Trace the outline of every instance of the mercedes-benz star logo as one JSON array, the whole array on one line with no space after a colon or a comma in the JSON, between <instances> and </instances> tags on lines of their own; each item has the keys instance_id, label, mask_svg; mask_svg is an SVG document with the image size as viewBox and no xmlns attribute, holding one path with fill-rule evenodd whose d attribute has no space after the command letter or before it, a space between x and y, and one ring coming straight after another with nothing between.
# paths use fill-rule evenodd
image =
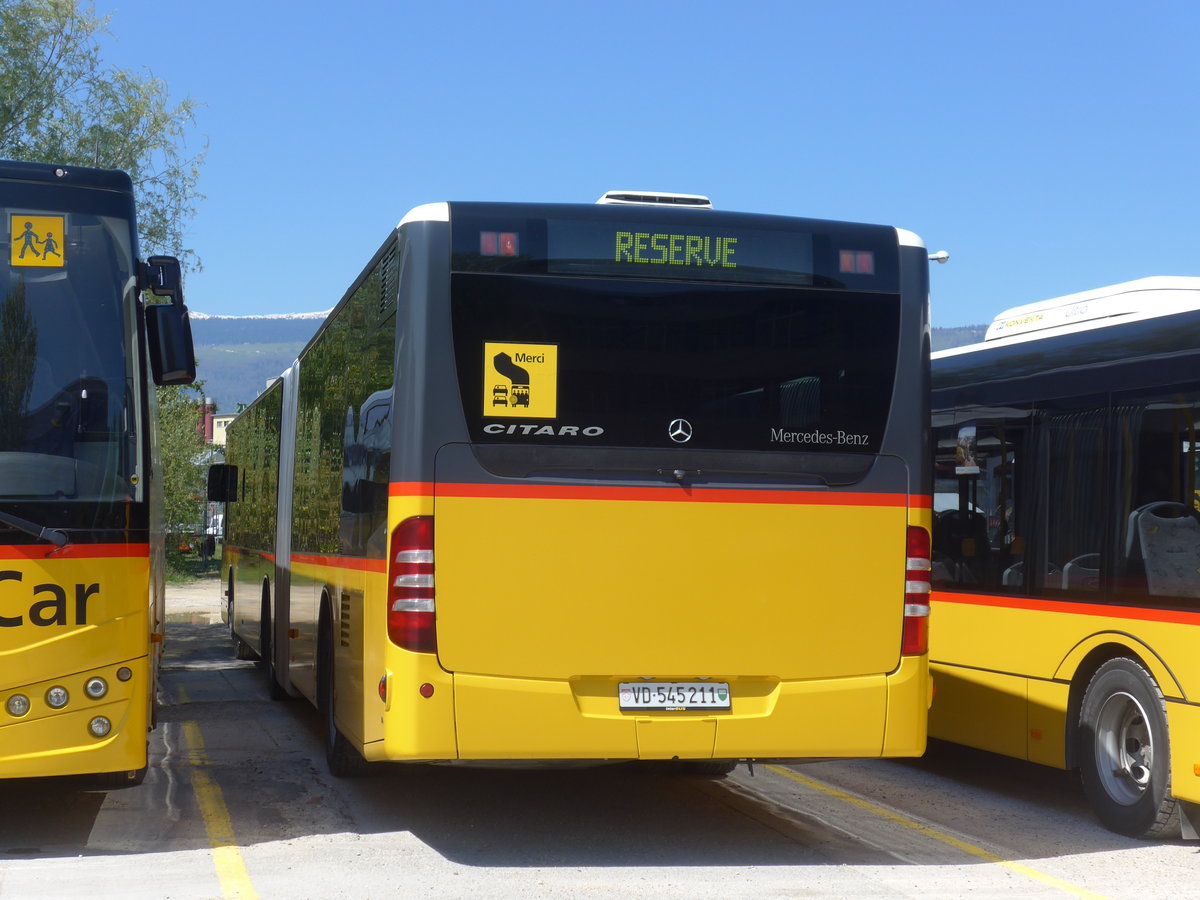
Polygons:
<instances>
[{"instance_id":1,"label":"mercedes-benz star logo","mask_svg":"<svg viewBox=\"0 0 1200 900\"><path fill-rule=\"evenodd\" d=\"M668 428L668 433L672 440L678 443L683 443L689 441L693 435L693 428L691 424L688 420L681 418L677 418L672 420Z\"/></svg>"}]
</instances>

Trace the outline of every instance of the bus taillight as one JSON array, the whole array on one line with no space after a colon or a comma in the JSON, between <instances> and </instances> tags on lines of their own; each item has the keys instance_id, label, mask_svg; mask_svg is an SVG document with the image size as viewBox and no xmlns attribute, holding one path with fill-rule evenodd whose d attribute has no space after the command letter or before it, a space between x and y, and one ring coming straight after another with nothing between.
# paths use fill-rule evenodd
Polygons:
<instances>
[{"instance_id":1,"label":"bus taillight","mask_svg":"<svg viewBox=\"0 0 1200 900\"><path fill-rule=\"evenodd\" d=\"M907 552L902 643L902 655L924 655L928 649L928 622L930 613L931 567L931 542L929 532L921 526L909 526L907 533Z\"/></svg>"},{"instance_id":2,"label":"bus taillight","mask_svg":"<svg viewBox=\"0 0 1200 900\"><path fill-rule=\"evenodd\" d=\"M390 640L399 647L416 652L434 652L436 647L434 583L433 519L430 515L405 519L393 533L391 543L387 627Z\"/></svg>"}]
</instances>

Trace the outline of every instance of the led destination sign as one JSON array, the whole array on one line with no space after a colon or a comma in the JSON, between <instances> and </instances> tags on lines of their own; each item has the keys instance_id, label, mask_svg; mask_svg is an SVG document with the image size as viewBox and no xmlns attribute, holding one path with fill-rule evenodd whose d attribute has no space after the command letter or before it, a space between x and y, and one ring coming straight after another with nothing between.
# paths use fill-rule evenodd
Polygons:
<instances>
[{"instance_id":1,"label":"led destination sign","mask_svg":"<svg viewBox=\"0 0 1200 900\"><path fill-rule=\"evenodd\" d=\"M642 264L663 264L682 266L737 268L735 256L739 239L734 236L722 236L616 231L613 262L630 262Z\"/></svg>"},{"instance_id":2,"label":"led destination sign","mask_svg":"<svg viewBox=\"0 0 1200 900\"><path fill-rule=\"evenodd\" d=\"M625 210L615 216L610 208L579 210L569 207L493 204L453 204L451 218L453 234L453 271L590 276L733 282L895 291L898 283L898 249L895 228L768 216L720 214L693 210L674 215L648 209L644 215Z\"/></svg>"},{"instance_id":3,"label":"led destination sign","mask_svg":"<svg viewBox=\"0 0 1200 900\"><path fill-rule=\"evenodd\" d=\"M735 228L708 229L647 227L647 223L611 223L549 220L547 224L548 272L556 274L624 274L645 277L684 278L812 284L813 268L812 236L804 232Z\"/></svg>"}]
</instances>

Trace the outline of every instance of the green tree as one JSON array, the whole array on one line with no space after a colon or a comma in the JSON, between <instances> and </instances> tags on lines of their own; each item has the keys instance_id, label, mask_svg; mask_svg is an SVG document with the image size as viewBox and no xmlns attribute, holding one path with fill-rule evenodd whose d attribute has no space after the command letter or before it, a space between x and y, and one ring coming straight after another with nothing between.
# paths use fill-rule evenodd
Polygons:
<instances>
[{"instance_id":1,"label":"green tree","mask_svg":"<svg viewBox=\"0 0 1200 900\"><path fill-rule=\"evenodd\" d=\"M191 526L204 523L206 488L206 463L204 457L208 448L199 430L204 385L200 383L186 386L169 386L156 388L159 416L158 436L165 509L165 519L168 532L167 555L169 564L176 569L182 569L179 537L191 537Z\"/></svg>"},{"instance_id":2,"label":"green tree","mask_svg":"<svg viewBox=\"0 0 1200 900\"><path fill-rule=\"evenodd\" d=\"M0 451L21 449L27 422L27 407L36 368L38 336L36 325L27 305L24 283L15 284L0 306L0 359L5 363L0 368Z\"/></svg>"},{"instance_id":3,"label":"green tree","mask_svg":"<svg viewBox=\"0 0 1200 900\"><path fill-rule=\"evenodd\" d=\"M91 4L80 0L0 0L0 158L116 169L127 171L134 182L139 207L139 235L143 253L172 254L196 269L200 266L194 252L182 246L184 231L202 197L195 189L204 155L204 146L189 152L186 140L194 125L197 103L189 97L173 105L166 84L147 70L142 74L103 65L97 36L107 33L108 17L97 16Z\"/></svg>"}]
</instances>

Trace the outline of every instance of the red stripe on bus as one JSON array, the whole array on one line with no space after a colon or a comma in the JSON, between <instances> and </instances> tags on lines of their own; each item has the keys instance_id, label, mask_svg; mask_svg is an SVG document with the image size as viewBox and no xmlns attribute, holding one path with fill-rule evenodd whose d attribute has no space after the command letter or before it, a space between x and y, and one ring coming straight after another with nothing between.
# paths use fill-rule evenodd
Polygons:
<instances>
[{"instance_id":1,"label":"red stripe on bus","mask_svg":"<svg viewBox=\"0 0 1200 900\"><path fill-rule=\"evenodd\" d=\"M291 558L292 564L302 564L369 572L386 573L387 563L386 559L367 559L355 557L294 553Z\"/></svg>"},{"instance_id":2,"label":"red stripe on bus","mask_svg":"<svg viewBox=\"0 0 1200 900\"><path fill-rule=\"evenodd\" d=\"M434 493L434 484L430 482L396 482L389 485L389 496L396 497L432 497Z\"/></svg>"},{"instance_id":3,"label":"red stripe on bus","mask_svg":"<svg viewBox=\"0 0 1200 900\"><path fill-rule=\"evenodd\" d=\"M402 482L390 484L389 495L393 497L425 497L590 500L784 504L835 506L862 506L931 508L931 498L927 495L790 490L758 490L684 487L669 485L658 487L633 487L487 484Z\"/></svg>"},{"instance_id":4,"label":"red stripe on bus","mask_svg":"<svg viewBox=\"0 0 1200 900\"><path fill-rule=\"evenodd\" d=\"M1067 600L1054 600L1039 598L953 593L934 590L931 596L934 603L941 602L996 608L1078 615L1087 615L1113 619L1126 619L1181 624L1200 624L1200 610L1160 609L1118 604L1104 604Z\"/></svg>"},{"instance_id":5,"label":"red stripe on bus","mask_svg":"<svg viewBox=\"0 0 1200 900\"><path fill-rule=\"evenodd\" d=\"M232 544L226 543L225 548L226 553L232 555L236 555L243 558L256 558L274 564L276 561L276 554L269 552L238 547Z\"/></svg>"},{"instance_id":6,"label":"red stripe on bus","mask_svg":"<svg viewBox=\"0 0 1200 900\"><path fill-rule=\"evenodd\" d=\"M90 544L71 543L58 550L50 544L12 545L0 546L0 559L17 559L42 560L48 557L58 559L149 558L149 545L144 543L116 544Z\"/></svg>"}]
</instances>

